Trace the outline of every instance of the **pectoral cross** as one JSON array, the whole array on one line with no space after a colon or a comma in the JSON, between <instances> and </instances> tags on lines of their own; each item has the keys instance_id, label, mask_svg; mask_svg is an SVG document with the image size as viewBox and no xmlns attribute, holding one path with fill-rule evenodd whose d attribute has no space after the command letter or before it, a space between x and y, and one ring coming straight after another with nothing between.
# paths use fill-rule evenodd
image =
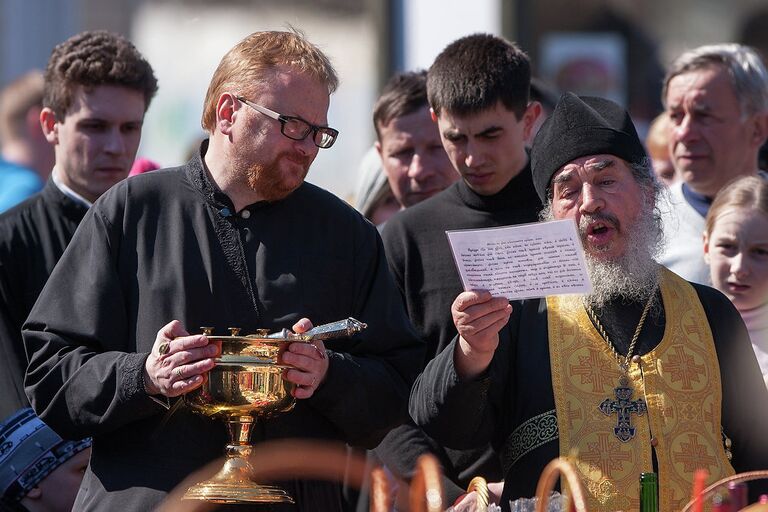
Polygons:
<instances>
[{"instance_id":1,"label":"pectoral cross","mask_svg":"<svg viewBox=\"0 0 768 512\"><path fill-rule=\"evenodd\" d=\"M608 397L599 405L599 409L608 416L615 412L617 413L617 424L614 428L614 432L617 438L622 442L627 442L633 438L636 430L631 421L631 414L643 415L648 410L645 402L642 398L634 401L631 400L633 392L626 377L622 376L617 387L615 389L616 400L612 400Z\"/></svg>"}]
</instances>

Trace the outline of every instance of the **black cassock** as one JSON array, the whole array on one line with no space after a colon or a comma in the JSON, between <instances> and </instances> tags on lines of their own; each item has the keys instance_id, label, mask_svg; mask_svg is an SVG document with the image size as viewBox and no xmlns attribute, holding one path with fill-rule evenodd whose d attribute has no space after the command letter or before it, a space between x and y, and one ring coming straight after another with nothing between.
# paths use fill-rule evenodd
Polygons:
<instances>
[{"instance_id":1,"label":"black cassock","mask_svg":"<svg viewBox=\"0 0 768 512\"><path fill-rule=\"evenodd\" d=\"M382 245L375 227L333 195L306 182L285 199L274 203L259 202L235 213L231 201L210 182L199 156L180 168L157 171L129 179L113 187L92 207L44 289L25 326L24 339L30 358L25 391L41 418L64 437L94 436L93 453L75 506L77 510L150 510L190 472L222 454L227 439L223 422L199 416L183 408L163 423L165 411L146 395L141 378L144 364L159 329L173 319L179 319L189 332L199 332L199 326L211 326L221 335L231 326L241 327L244 334L263 328L274 330L288 328L305 315L317 325L352 316L368 324L368 328L354 337L327 341L330 365L326 380L309 400L299 400L293 412L259 423L252 441L291 437L341 440L354 445L374 447L386 432L407 417L407 396L423 355L423 346L415 337L387 268ZM286 488L297 498L300 510L337 510L339 485L292 482Z\"/></svg>"},{"instance_id":2,"label":"black cassock","mask_svg":"<svg viewBox=\"0 0 768 512\"><path fill-rule=\"evenodd\" d=\"M27 362L20 329L55 265L61 256L86 212L88 207L64 195L50 179L43 190L0 216L0 391L0 419L5 418L17 410L29 405L24 390L23 380Z\"/></svg>"},{"instance_id":3,"label":"black cassock","mask_svg":"<svg viewBox=\"0 0 768 512\"><path fill-rule=\"evenodd\" d=\"M529 163L497 194L485 196L476 193L461 179L438 195L403 211L387 222L382 234L391 271L405 301L408 314L415 328L426 344L426 361L430 360L446 346L456 334L450 310L454 300L463 289L446 234L445 230L487 228L533 222L537 220L541 202L533 186ZM392 431L377 449L377 455L398 474L410 476L420 455L430 452L438 456L446 476L443 482L449 503L454 501L464 490L473 477L481 475L494 481L503 477L497 455L491 449L463 450L452 450L429 438L421 429L407 424Z\"/></svg>"}]
</instances>

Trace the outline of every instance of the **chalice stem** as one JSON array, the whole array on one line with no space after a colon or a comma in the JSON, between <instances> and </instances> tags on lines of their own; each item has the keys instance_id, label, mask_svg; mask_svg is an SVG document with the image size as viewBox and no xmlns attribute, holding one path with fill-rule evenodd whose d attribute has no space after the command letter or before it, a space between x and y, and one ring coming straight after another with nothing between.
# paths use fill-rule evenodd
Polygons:
<instances>
[{"instance_id":1,"label":"chalice stem","mask_svg":"<svg viewBox=\"0 0 768 512\"><path fill-rule=\"evenodd\" d=\"M227 446L226 453L227 460L221 470L209 480L192 486L185 495L183 499L196 499L219 503L293 503L293 499L281 488L273 486L257 484L250 478L253 472L249 459L253 449L250 443L252 428L255 422L254 417L247 416L229 416L226 421L230 442Z\"/></svg>"},{"instance_id":2,"label":"chalice stem","mask_svg":"<svg viewBox=\"0 0 768 512\"><path fill-rule=\"evenodd\" d=\"M230 439L230 446L235 446L250 445L250 440L254 423L254 418L246 415L247 416L234 416L227 419L227 428Z\"/></svg>"},{"instance_id":3,"label":"chalice stem","mask_svg":"<svg viewBox=\"0 0 768 512\"><path fill-rule=\"evenodd\" d=\"M227 459L223 467L213 478L214 481L222 482L226 482L230 485L244 484L246 483L250 484L251 480L252 469L249 460L252 450L250 443L252 428L254 421L252 417L248 416L240 416L229 418L226 423L230 441L226 448L226 455Z\"/></svg>"}]
</instances>

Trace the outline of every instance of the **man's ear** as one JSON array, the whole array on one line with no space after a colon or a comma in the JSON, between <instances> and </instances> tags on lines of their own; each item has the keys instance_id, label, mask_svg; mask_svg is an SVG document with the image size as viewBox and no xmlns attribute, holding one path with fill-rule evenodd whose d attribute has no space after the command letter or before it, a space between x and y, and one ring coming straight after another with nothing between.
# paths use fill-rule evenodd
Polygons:
<instances>
[{"instance_id":1,"label":"man's ear","mask_svg":"<svg viewBox=\"0 0 768 512\"><path fill-rule=\"evenodd\" d=\"M55 145L59 143L58 132L59 123L54 112L51 108L46 107L41 110L39 120L44 136L48 142Z\"/></svg>"},{"instance_id":2,"label":"man's ear","mask_svg":"<svg viewBox=\"0 0 768 512\"><path fill-rule=\"evenodd\" d=\"M216 108L216 126L221 133L226 135L230 135L232 131L232 127L236 118L240 103L234 95L230 93L224 93L219 97Z\"/></svg>"},{"instance_id":3,"label":"man's ear","mask_svg":"<svg viewBox=\"0 0 768 512\"><path fill-rule=\"evenodd\" d=\"M753 141L757 148L761 147L768 139L768 113L761 113L759 114L755 114L752 123L752 133Z\"/></svg>"},{"instance_id":4,"label":"man's ear","mask_svg":"<svg viewBox=\"0 0 768 512\"><path fill-rule=\"evenodd\" d=\"M437 122L438 120L438 116L434 110L434 109L430 107L430 115L433 122Z\"/></svg>"},{"instance_id":5,"label":"man's ear","mask_svg":"<svg viewBox=\"0 0 768 512\"><path fill-rule=\"evenodd\" d=\"M374 145L377 152L380 158L383 158L382 153L382 146L380 141L378 140L377 140Z\"/></svg>"},{"instance_id":6,"label":"man's ear","mask_svg":"<svg viewBox=\"0 0 768 512\"><path fill-rule=\"evenodd\" d=\"M536 121L542 113L542 108L541 104L537 101L531 101L527 107L523 115L524 129L523 137L527 139L529 138L533 127Z\"/></svg>"}]
</instances>

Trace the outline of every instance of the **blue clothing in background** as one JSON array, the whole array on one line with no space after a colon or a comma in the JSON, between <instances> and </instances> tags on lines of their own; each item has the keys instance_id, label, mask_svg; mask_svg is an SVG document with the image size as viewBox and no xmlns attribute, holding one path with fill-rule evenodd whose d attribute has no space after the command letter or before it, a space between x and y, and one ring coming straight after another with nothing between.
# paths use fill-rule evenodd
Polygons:
<instances>
[{"instance_id":1,"label":"blue clothing in background","mask_svg":"<svg viewBox=\"0 0 768 512\"><path fill-rule=\"evenodd\" d=\"M28 197L36 193L42 189L43 182L35 171L26 168L0 159L0 212L4 211L19 203Z\"/></svg>"}]
</instances>

